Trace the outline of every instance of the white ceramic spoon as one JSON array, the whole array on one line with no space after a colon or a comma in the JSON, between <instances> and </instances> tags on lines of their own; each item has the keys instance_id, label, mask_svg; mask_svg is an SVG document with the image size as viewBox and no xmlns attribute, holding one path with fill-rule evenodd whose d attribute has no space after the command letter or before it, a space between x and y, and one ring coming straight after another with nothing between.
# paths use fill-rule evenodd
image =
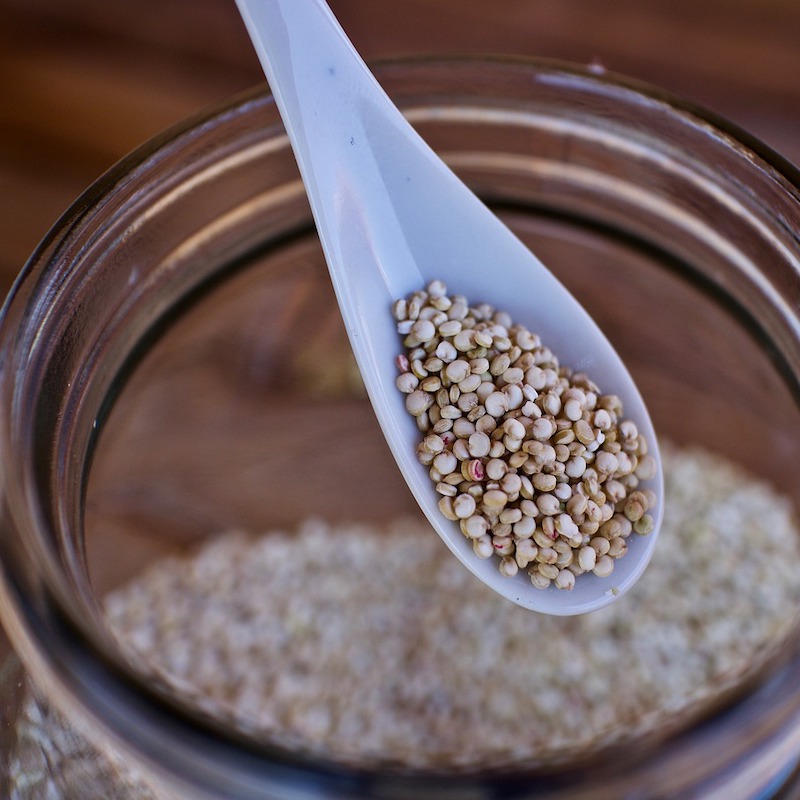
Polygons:
<instances>
[{"instance_id":1,"label":"white ceramic spoon","mask_svg":"<svg viewBox=\"0 0 800 800\"><path fill-rule=\"evenodd\" d=\"M624 365L591 318L533 254L470 192L409 125L368 70L323 0L237 0L288 132L305 185L346 328L374 410L396 461L427 518L454 554L482 580L507 599L527 608L558 615L583 613L606 605L630 587L643 572L656 541L664 501L656 438L646 408ZM479 560L457 525L440 514L433 484L414 454L420 435L413 418L404 410L404 396L397 391L395 357L403 348L390 312L392 302L438 278L446 282L449 292L465 295L472 303L488 302L538 334L564 364L586 372L604 390L622 397L626 417L635 420L659 463L658 476L650 484L659 497L655 531L647 537L631 535L628 553L617 561L612 576L602 579L590 574L580 576L573 591L534 588L524 570L512 579L499 574L496 559Z\"/></svg>"}]
</instances>

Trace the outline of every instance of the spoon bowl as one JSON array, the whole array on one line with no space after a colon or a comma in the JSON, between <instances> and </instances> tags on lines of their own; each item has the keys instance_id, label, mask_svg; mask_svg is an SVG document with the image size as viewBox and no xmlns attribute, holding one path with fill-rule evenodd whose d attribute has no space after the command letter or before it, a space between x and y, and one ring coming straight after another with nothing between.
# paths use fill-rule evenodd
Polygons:
<instances>
[{"instance_id":1,"label":"spoon bowl","mask_svg":"<svg viewBox=\"0 0 800 800\"><path fill-rule=\"evenodd\" d=\"M529 609L556 615L585 613L609 604L631 587L644 571L655 545L663 512L663 480L657 441L645 404L624 364L591 317L556 278L463 183L413 129L378 84L322 0L236 0L267 77L298 162L346 328L368 395L394 458L425 515L449 548L476 576L512 602ZM395 357L403 348L390 310L394 301L426 286L436 278L474 303L487 302L538 334L564 365L587 374L603 391L620 396L626 413L647 440L658 467L655 477L646 484L660 499L653 511L655 529L648 536L630 536L628 554L616 561L612 576L581 575L572 591L534 588L524 571L511 578L500 575L495 559L480 560L458 526L441 515L434 486L415 454L420 433L395 386Z\"/></svg>"}]
</instances>

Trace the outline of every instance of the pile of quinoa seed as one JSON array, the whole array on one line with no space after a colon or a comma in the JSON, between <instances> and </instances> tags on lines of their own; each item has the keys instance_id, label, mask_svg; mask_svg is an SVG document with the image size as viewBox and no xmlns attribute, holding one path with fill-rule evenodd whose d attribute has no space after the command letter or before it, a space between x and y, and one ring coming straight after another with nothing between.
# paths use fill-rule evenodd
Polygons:
<instances>
[{"instance_id":1,"label":"pile of quinoa seed","mask_svg":"<svg viewBox=\"0 0 800 800\"><path fill-rule=\"evenodd\" d=\"M416 518L388 521L382 525L305 520L295 531L272 531L262 535L227 532L186 557L164 559L106 599L107 621L121 648L173 694L241 730L303 752L362 766L454 770L566 764L617 743L637 745L679 729L759 673L794 631L800 600L800 537L790 502L764 483L722 458L700 451L677 450L661 442L667 513L647 576L615 603L591 614L569 618L533 614L501 598L460 566L426 523ZM86 746L61 717L30 696L16 725L20 752L11 765L13 800L101 799L150 800L161 796L123 766Z\"/></svg>"},{"instance_id":2,"label":"pile of quinoa seed","mask_svg":"<svg viewBox=\"0 0 800 800\"><path fill-rule=\"evenodd\" d=\"M658 734L681 723L754 672L791 630L800 598L800 539L789 503L758 481L712 455L677 451L663 451L666 482L664 536L643 580L612 605L591 614L567 618L534 614L505 600L465 571L423 520L396 519L381 526L308 520L295 531L277 531L255 538L237 531L213 541L188 560L165 561L107 599L108 621L119 640L155 668L168 687L240 728L294 748L353 763L453 769L514 763L554 763L618 741Z\"/></svg>"},{"instance_id":3,"label":"pile of quinoa seed","mask_svg":"<svg viewBox=\"0 0 800 800\"><path fill-rule=\"evenodd\" d=\"M560 364L556 355L533 332L487 304L471 306L464 296L449 296L442 281L433 281L424 289L394 303L392 312L406 350L397 357L397 386L423 437L417 448L418 460L426 467L440 497L438 505L444 517L458 524L480 559L498 556L500 573L511 578L524 568L535 588L573 589L577 577L588 572L604 578L612 574L615 560L626 554L630 534L648 535L655 525L650 512L658 500L645 483L656 476L657 465L634 421L625 419L621 400L614 394L603 394L589 376Z\"/></svg>"}]
</instances>

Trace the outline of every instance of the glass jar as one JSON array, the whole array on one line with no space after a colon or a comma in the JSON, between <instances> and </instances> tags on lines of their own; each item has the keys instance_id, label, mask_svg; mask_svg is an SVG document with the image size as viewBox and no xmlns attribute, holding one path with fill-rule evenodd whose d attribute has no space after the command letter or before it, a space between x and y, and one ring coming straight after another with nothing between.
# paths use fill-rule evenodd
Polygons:
<instances>
[{"instance_id":1,"label":"glass jar","mask_svg":"<svg viewBox=\"0 0 800 800\"><path fill-rule=\"evenodd\" d=\"M641 720L620 718L602 741L574 740L541 757L537 750L445 764L408 762L376 752L363 732L346 752L259 724L274 710L269 697L244 697L241 686L255 687L213 648L234 627L257 651L264 626L278 616L288 638L315 622L266 588L254 631L205 605L196 622L163 574L145 589L124 589L146 571L171 563L173 576L212 573L239 532L284 531L287 575L300 522L320 518L327 553L313 579L290 586L300 602L326 574L351 569L337 561L341 520L369 528L418 513L382 441L354 367L292 154L270 96L256 91L146 143L91 187L51 230L26 267L6 303L1 332L0 426L2 463L2 644L0 792L10 798L528 797L533 798L705 797L752 798L790 790L800 751L800 667L791 601L777 633L708 702ZM782 497L800 498L793 464L800 440L797 393L800 376L800 177L794 168L733 127L660 92L613 76L555 63L506 60L432 60L383 64L378 78L426 139L575 293L610 336L642 389L660 435L678 447L701 447L741 465ZM375 643L348 639L360 612L334 592L323 604L346 647L366 664L380 651ZM145 624L129 640L111 623L106 596L124 597L164 627L158 645ZM263 565L251 551L238 551L200 601L234 590ZM302 706L304 676L292 654L269 680L289 682ZM760 622L731 607L717 622L743 634ZM195 680L238 697L235 712L198 689ZM384 597L387 627L407 594L394 585ZM177 678L149 657L161 646L184 668ZM629 660L620 652L614 693L630 691ZM411 601L434 607L449 589L445 583ZM500 682L509 653L501 649L485 674ZM399 565L378 560L369 564L386 585ZM409 738L431 748L431 732L421 721ZM717 580L699 568L682 577L700 586ZM352 704L363 687L343 682L337 691ZM656 681L670 682L676 666L653 666ZM727 541L712 537L707 543L724 563ZM743 525L731 500L726 526ZM426 657L447 661L448 643ZM397 691L417 677L403 670ZM436 719L434 690L424 712ZM600 697L599 710L614 705L610 694ZM279 661L289 641L273 650Z\"/></svg>"}]
</instances>

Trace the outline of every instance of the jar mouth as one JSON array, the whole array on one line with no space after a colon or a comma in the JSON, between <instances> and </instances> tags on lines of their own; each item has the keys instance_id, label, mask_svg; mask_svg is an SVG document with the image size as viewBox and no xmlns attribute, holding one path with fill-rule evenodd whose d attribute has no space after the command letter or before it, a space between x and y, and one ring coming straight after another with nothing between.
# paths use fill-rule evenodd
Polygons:
<instances>
[{"instance_id":1,"label":"jar mouth","mask_svg":"<svg viewBox=\"0 0 800 800\"><path fill-rule=\"evenodd\" d=\"M32 673L58 686L66 702L107 731L114 741L214 796L278 796L299 786L309 795L353 796L431 794L510 796L523 790L533 776L542 792L573 784L559 766L447 771L351 766L253 739L226 727L147 683L119 654L90 585L82 533L86 487L97 441L126 376L172 317L216 287L223 254L230 274L258 244L262 232L246 231L232 212L213 206L213 181L220 172L243 170L270 147L288 162L279 198L290 208L273 234L285 242L312 228L285 135L271 99L261 86L190 119L143 145L92 185L52 228L27 264L5 304L0 329L4 514L1 540L3 620ZM800 397L800 322L785 298L800 269L800 251L795 224L800 208L800 172L769 148L730 123L662 91L616 75L547 60L452 58L383 61L375 73L390 93L395 89L412 122L444 129L462 124L477 112L498 137L497 150L520 134L507 121L537 110L516 105L533 92L544 109L556 94L579 99L583 125L604 119L610 127L598 134L622 141L621 131L633 115L641 117L641 127L630 131L628 147L646 149L660 143L664 160L701 142L719 158L700 177L724 209L723 189L711 187L714 172L735 165L724 176L734 184L757 172L759 185L742 189L741 208L770 205L772 228L759 220L764 246L784 255L778 280L744 270L727 280L728 298L767 344L791 391ZM110 285L116 261L107 254L138 246L153 219L181 219L180 203L193 192L200 194L207 218L185 250L164 252L165 265L142 276L129 272L127 289ZM448 151L445 156L482 195L497 201L479 173L487 153ZM675 232L653 227L663 208L656 205L639 235L658 246ZM215 259L204 255L220 214L228 227ZM531 169L532 157L520 156L495 165L508 174ZM248 208L279 201L272 195L247 197ZM774 676L775 686L790 685L796 669ZM504 200L513 210L516 187L510 178ZM577 210L588 219L596 212L595 200ZM684 175L673 172L667 177L678 188ZM609 208L605 225L619 219ZM742 771L762 764L742 761Z\"/></svg>"}]
</instances>

